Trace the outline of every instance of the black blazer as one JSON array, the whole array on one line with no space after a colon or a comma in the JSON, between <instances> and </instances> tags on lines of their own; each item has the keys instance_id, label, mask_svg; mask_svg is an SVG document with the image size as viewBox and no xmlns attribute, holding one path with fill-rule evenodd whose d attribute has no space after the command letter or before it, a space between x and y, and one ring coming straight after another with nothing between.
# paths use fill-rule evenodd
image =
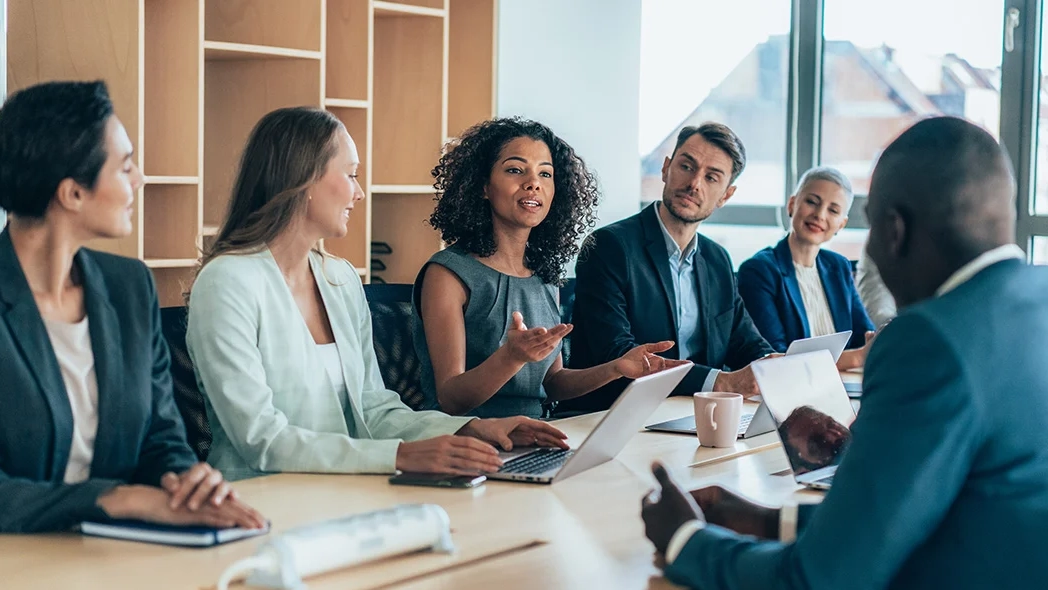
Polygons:
<instances>
[{"instance_id":1,"label":"black blazer","mask_svg":"<svg viewBox=\"0 0 1048 590\"><path fill-rule=\"evenodd\" d=\"M197 461L187 442L184 427L173 399L168 350L161 329L157 295L151 274L142 262L81 248L74 260L82 279L98 387L98 425L89 480L69 486L62 483L70 451L73 420L67 393L46 329L6 230L0 233L0 533L62 530L85 519L104 518L104 512L95 505L99 495L123 482L157 486L166 471L182 472Z\"/></svg>"},{"instance_id":2,"label":"black blazer","mask_svg":"<svg viewBox=\"0 0 1048 590\"><path fill-rule=\"evenodd\" d=\"M587 240L576 267L576 298L572 318L571 353L568 364L573 368L587 368L616 359L636 345L666 340L678 341L674 295L665 241L654 204L635 215L596 231ZM698 234L695 264L700 300L700 332L705 346L690 358L695 365L672 395L688 395L701 390L711 368L737 370L774 351L754 327L738 293L732 265L726 250L708 238ZM562 403L558 408L569 411L597 411L609 408L629 381L621 379L591 393ZM676 345L663 356L679 359L679 349Z\"/></svg>"}]
</instances>

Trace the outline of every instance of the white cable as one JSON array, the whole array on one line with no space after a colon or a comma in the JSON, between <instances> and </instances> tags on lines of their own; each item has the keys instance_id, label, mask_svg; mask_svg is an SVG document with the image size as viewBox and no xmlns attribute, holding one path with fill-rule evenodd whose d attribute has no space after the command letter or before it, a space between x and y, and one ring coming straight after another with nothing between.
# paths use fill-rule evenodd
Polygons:
<instances>
[{"instance_id":1,"label":"white cable","mask_svg":"<svg viewBox=\"0 0 1048 590\"><path fill-rule=\"evenodd\" d=\"M217 590L228 590L229 584L233 582L236 577L249 572L259 569L274 569L276 565L270 555L257 555L236 561L224 571L219 579L217 586Z\"/></svg>"}]
</instances>

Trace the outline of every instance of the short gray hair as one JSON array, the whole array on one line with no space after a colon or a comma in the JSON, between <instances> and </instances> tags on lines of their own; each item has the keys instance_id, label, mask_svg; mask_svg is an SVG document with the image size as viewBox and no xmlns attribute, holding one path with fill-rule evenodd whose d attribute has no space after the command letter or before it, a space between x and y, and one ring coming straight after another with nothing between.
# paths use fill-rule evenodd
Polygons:
<instances>
[{"instance_id":1,"label":"short gray hair","mask_svg":"<svg viewBox=\"0 0 1048 590\"><path fill-rule=\"evenodd\" d=\"M846 197L846 209L843 214L847 217L854 199L854 194L852 186L847 177L841 172L835 168L827 166L818 166L810 169L803 174L798 183L795 194L800 195L807 186L816 181L827 181L837 185L844 190Z\"/></svg>"}]
</instances>

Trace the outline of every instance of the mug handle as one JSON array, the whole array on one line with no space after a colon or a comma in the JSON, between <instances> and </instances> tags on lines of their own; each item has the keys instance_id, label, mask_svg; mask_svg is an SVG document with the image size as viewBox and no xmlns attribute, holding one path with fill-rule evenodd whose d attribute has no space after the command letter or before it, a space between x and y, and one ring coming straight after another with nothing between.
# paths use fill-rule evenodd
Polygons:
<instances>
[{"instance_id":1,"label":"mug handle","mask_svg":"<svg viewBox=\"0 0 1048 590\"><path fill-rule=\"evenodd\" d=\"M706 407L707 420L710 422L714 431L717 431L718 427L717 423L714 419L714 413L717 403L715 402L710 402Z\"/></svg>"}]
</instances>

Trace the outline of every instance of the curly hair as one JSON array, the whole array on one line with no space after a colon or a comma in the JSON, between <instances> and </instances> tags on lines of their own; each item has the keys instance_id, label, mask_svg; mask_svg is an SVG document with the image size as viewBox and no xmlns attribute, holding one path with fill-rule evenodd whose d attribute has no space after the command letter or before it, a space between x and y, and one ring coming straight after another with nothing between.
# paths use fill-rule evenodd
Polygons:
<instances>
[{"instance_id":1,"label":"curly hair","mask_svg":"<svg viewBox=\"0 0 1048 590\"><path fill-rule=\"evenodd\" d=\"M481 257L493 256L498 247L494 234L490 202L483 198L484 188L503 148L514 139L525 137L544 142L550 150L554 169L554 194L547 217L531 231L525 251L525 265L547 284L557 284L562 280L566 264L578 253L582 236L595 226L599 191L597 179L571 147L544 125L534 121L515 117L491 119L478 124L465 131L456 144L450 147L433 170L436 207L428 222L440 232L444 241Z\"/></svg>"}]
</instances>

